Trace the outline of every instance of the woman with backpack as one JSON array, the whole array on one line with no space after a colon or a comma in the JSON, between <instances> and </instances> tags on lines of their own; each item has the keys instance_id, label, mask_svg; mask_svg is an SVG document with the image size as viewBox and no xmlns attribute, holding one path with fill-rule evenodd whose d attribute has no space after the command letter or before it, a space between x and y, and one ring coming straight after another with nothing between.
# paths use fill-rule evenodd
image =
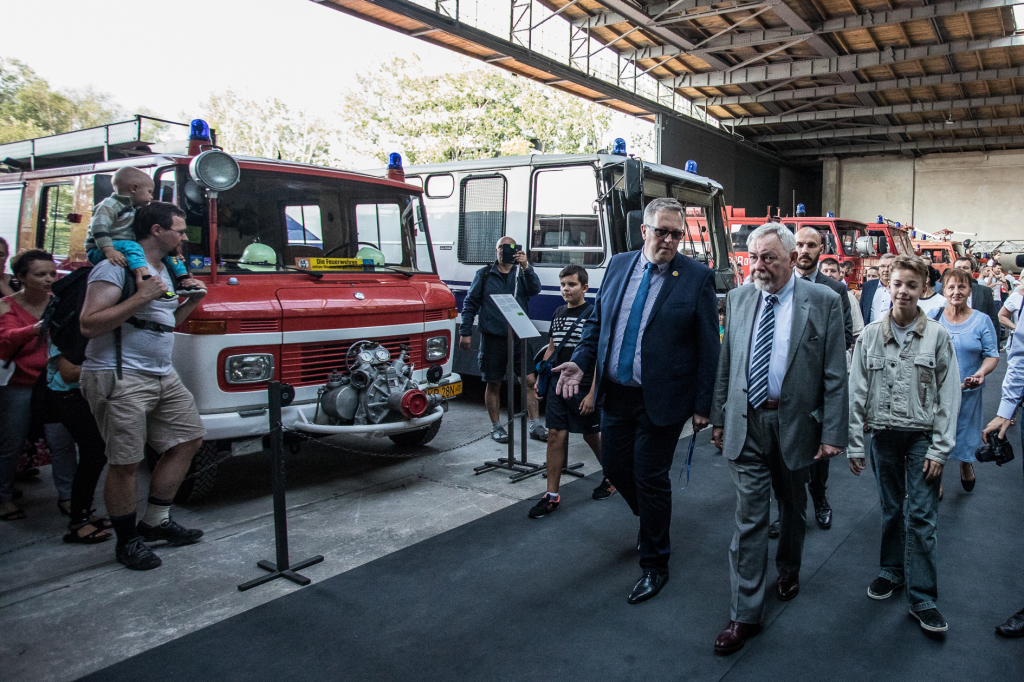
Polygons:
<instances>
[{"instance_id":1,"label":"woman with backpack","mask_svg":"<svg viewBox=\"0 0 1024 682\"><path fill-rule=\"evenodd\" d=\"M22 286L21 290L0 300L0 414L3 421L0 431L0 522L26 519L24 511L14 504L13 482L21 452L31 423L31 399L34 385L47 364L47 345L39 338L40 320L51 298L51 287L56 277L56 266L50 253L39 249L33 249L20 254L11 262L11 269Z\"/></svg>"}]
</instances>

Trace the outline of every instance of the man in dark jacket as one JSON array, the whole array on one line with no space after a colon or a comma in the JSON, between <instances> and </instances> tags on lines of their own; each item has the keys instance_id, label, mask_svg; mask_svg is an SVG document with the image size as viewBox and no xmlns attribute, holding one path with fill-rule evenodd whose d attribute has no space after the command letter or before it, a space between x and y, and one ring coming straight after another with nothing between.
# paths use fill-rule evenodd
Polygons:
<instances>
[{"instance_id":1,"label":"man in dark jacket","mask_svg":"<svg viewBox=\"0 0 1024 682\"><path fill-rule=\"evenodd\" d=\"M496 243L496 261L478 270L464 300L460 333L460 348L470 350L474 320L478 318L480 330L479 365L482 378L486 384L485 402L492 424L492 438L499 443L508 443L508 433L500 425L500 387L507 371L508 325L491 296L495 294L513 294L520 305L529 316L529 298L540 293L541 283L535 271L531 268L524 250L516 251L513 264L503 263L501 247L505 244L516 245L511 237L503 237ZM525 376L528 388L527 409L530 438L547 441L547 431L538 421L538 402L535 389L536 375L531 371ZM521 340L516 338L514 368L517 376L521 376Z\"/></svg>"},{"instance_id":2,"label":"man in dark jacket","mask_svg":"<svg viewBox=\"0 0 1024 682\"><path fill-rule=\"evenodd\" d=\"M852 329L852 312L846 285L827 276L819 271L818 264L822 249L821 234L814 227L805 227L796 232L796 240L797 260L794 274L807 281L825 286L833 291L840 297L843 319L845 345L847 349L852 348L855 341ZM816 523L824 530L830 529L832 522L832 509L826 495L830 459L824 458L810 464L810 478L808 489L814 506ZM774 536L777 526L770 529L770 536Z\"/></svg>"}]
</instances>

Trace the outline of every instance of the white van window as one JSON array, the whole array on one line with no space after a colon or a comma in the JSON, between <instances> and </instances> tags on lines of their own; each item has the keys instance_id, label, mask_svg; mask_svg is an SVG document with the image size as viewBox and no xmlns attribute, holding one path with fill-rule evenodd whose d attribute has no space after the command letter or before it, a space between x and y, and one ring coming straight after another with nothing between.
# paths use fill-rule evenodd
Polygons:
<instances>
[{"instance_id":1,"label":"white van window","mask_svg":"<svg viewBox=\"0 0 1024 682\"><path fill-rule=\"evenodd\" d=\"M430 175L426 180L425 192L428 198L437 199L449 198L453 194L455 185L453 176L449 174Z\"/></svg>"},{"instance_id":2,"label":"white van window","mask_svg":"<svg viewBox=\"0 0 1024 682\"><path fill-rule=\"evenodd\" d=\"M534 200L530 250L531 260L540 265L600 265L604 260L604 248L599 219L596 212L597 202L597 183L593 166L578 166L538 171L534 176Z\"/></svg>"},{"instance_id":3,"label":"white van window","mask_svg":"<svg viewBox=\"0 0 1024 682\"><path fill-rule=\"evenodd\" d=\"M459 218L458 253L459 261L463 263L478 264L492 263L495 259L495 244L505 233L506 199L506 180L502 175L489 177L468 178L462 181L462 194Z\"/></svg>"}]
</instances>

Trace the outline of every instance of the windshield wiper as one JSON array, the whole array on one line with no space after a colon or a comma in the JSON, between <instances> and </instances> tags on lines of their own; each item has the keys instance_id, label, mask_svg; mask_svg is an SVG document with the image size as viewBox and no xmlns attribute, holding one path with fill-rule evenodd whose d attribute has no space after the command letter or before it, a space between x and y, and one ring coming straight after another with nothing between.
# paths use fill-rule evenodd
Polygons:
<instances>
[{"instance_id":1,"label":"windshield wiper","mask_svg":"<svg viewBox=\"0 0 1024 682\"><path fill-rule=\"evenodd\" d=\"M225 260L224 262L238 269L246 269L246 266L269 266L307 274L319 279L323 278L323 273L319 272L295 267L282 264L272 263L268 261L251 261Z\"/></svg>"}]
</instances>

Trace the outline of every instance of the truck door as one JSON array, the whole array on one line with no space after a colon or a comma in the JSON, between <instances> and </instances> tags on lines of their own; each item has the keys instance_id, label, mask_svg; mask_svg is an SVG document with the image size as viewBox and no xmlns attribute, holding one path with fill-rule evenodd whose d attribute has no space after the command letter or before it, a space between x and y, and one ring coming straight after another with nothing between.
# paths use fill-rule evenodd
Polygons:
<instances>
[{"instance_id":1,"label":"truck door","mask_svg":"<svg viewBox=\"0 0 1024 682\"><path fill-rule=\"evenodd\" d=\"M8 243L8 250L12 255L18 252L18 237L20 212L24 186L22 183L17 185L0 188L0 237Z\"/></svg>"},{"instance_id":2,"label":"truck door","mask_svg":"<svg viewBox=\"0 0 1024 682\"><path fill-rule=\"evenodd\" d=\"M61 260L67 257L70 251L72 224L68 217L74 213L75 185L71 180L44 185L41 192L39 210L37 216L35 248L43 249L53 254L56 260Z\"/></svg>"}]
</instances>

